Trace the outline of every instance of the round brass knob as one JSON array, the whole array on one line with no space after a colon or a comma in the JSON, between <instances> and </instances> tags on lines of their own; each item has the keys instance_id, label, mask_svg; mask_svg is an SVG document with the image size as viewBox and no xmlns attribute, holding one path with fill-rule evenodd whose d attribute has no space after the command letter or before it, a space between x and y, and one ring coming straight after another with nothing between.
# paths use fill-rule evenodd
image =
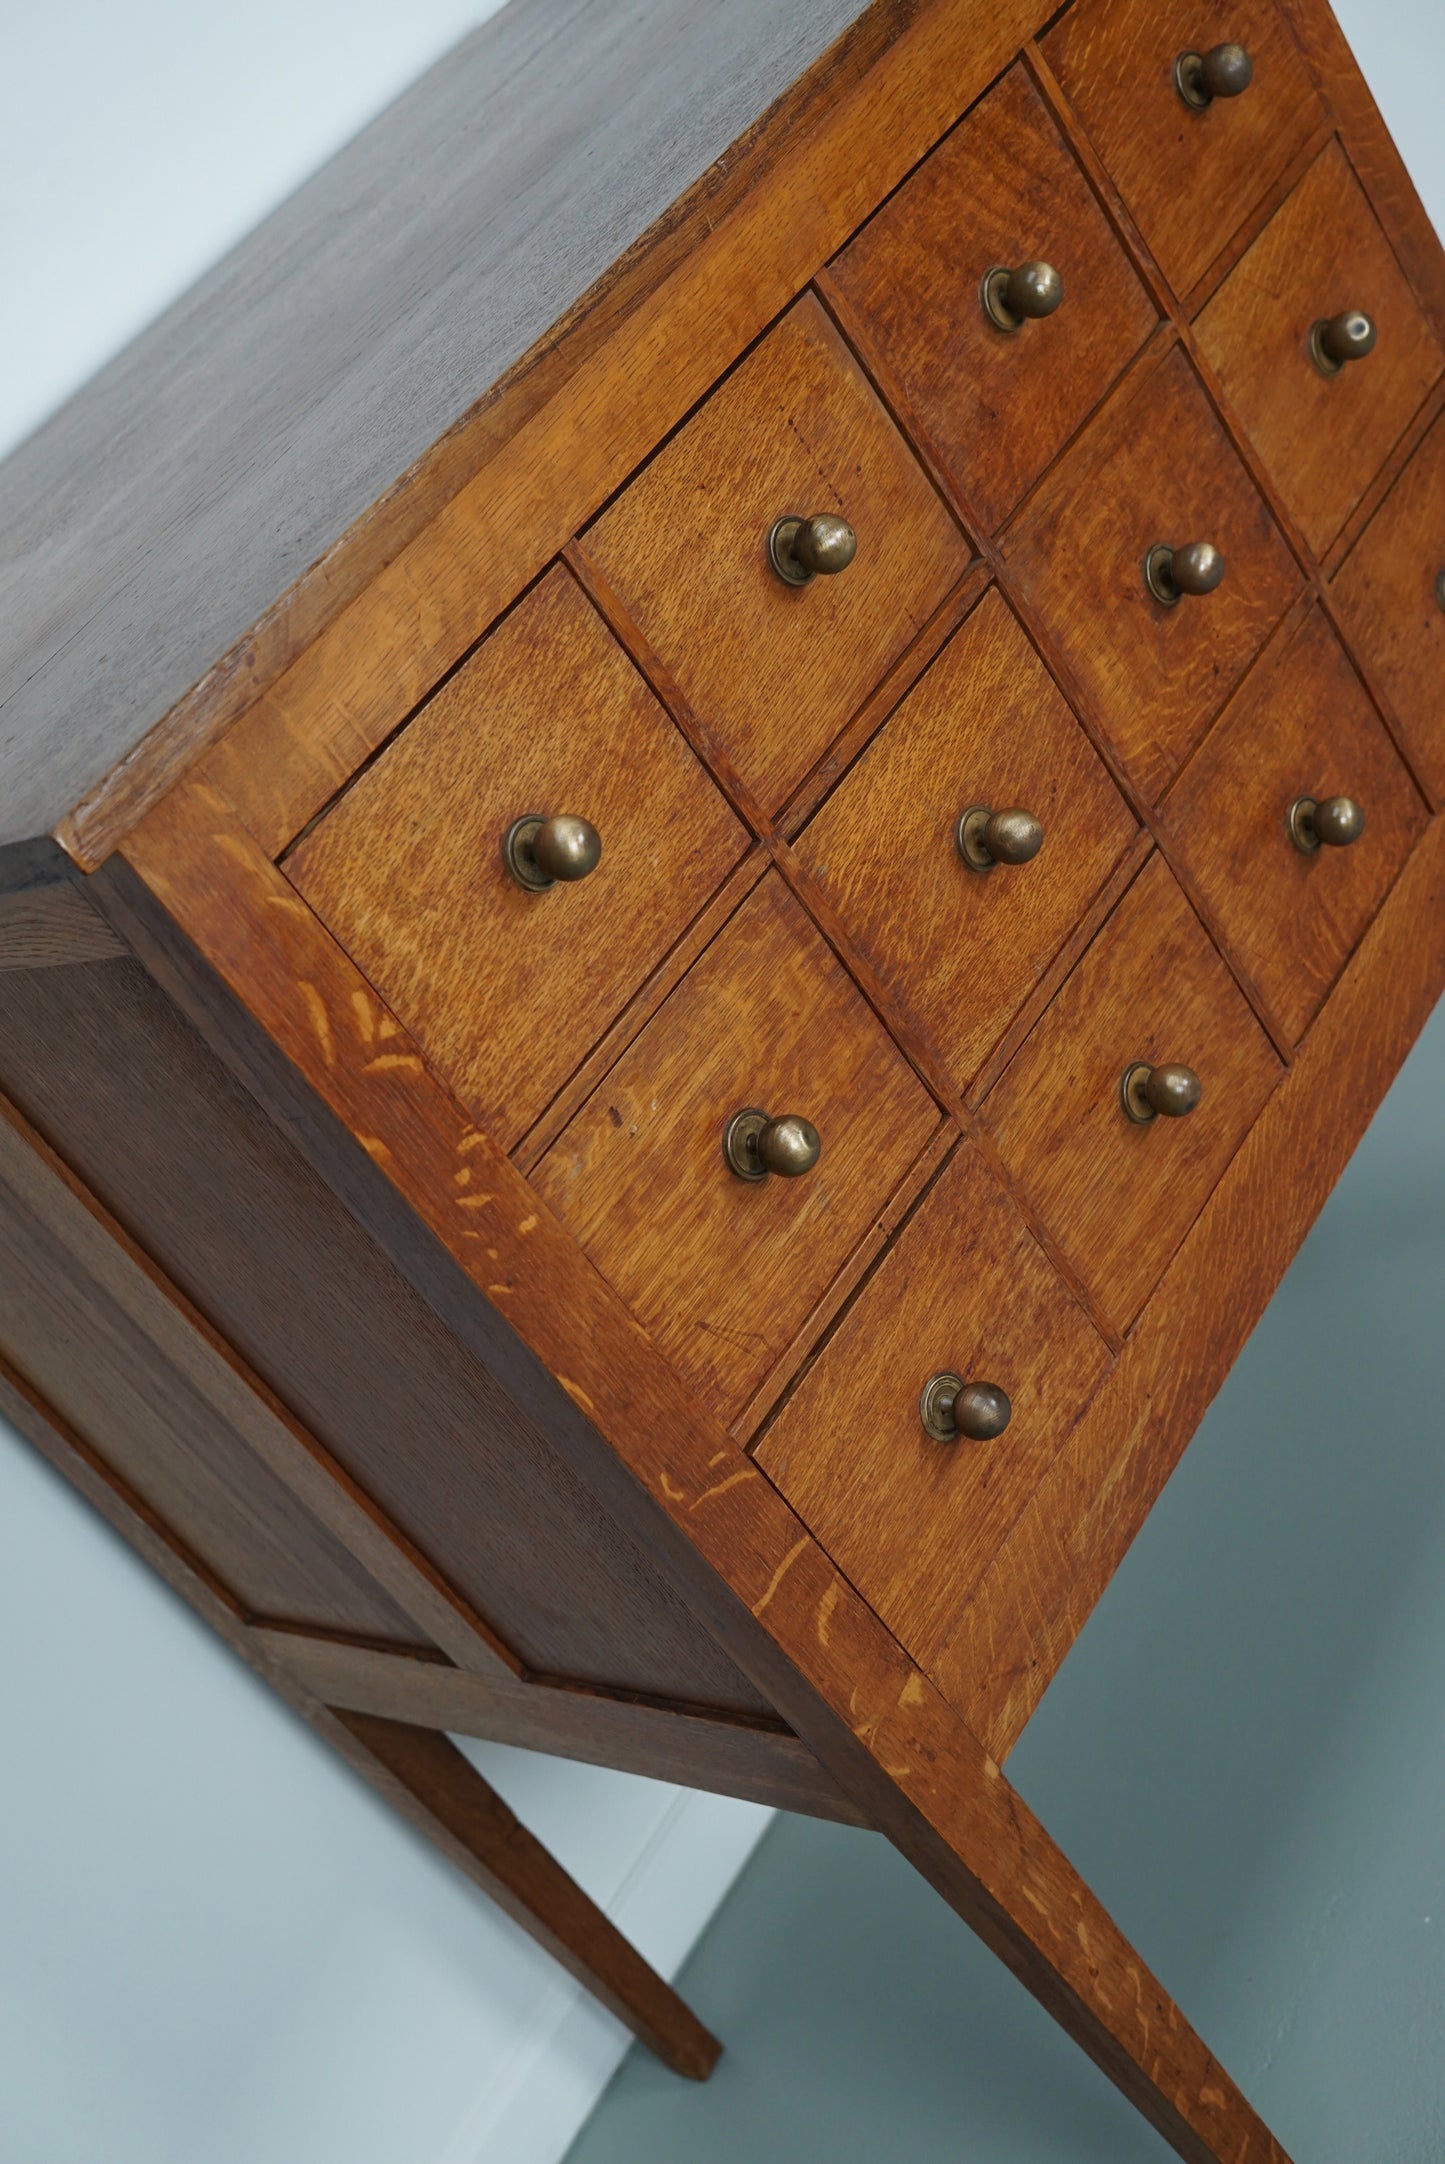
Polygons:
<instances>
[{"instance_id":1,"label":"round brass knob","mask_svg":"<svg viewBox=\"0 0 1445 2164\"><path fill-rule=\"evenodd\" d=\"M995 266L985 273L980 290L982 306L990 321L1001 331L1014 332L1027 320L1048 317L1059 307L1064 297L1063 281L1059 271L1045 262L1031 261L1014 268Z\"/></svg>"},{"instance_id":2,"label":"round brass knob","mask_svg":"<svg viewBox=\"0 0 1445 2164\"><path fill-rule=\"evenodd\" d=\"M990 872L997 863L1017 865L1029 862L1039 851L1044 839L1042 826L1035 815L1023 808L1009 808L996 811L986 805L973 805L961 813L955 825L954 838L959 855L970 870L982 874Z\"/></svg>"},{"instance_id":3,"label":"round brass knob","mask_svg":"<svg viewBox=\"0 0 1445 2164\"><path fill-rule=\"evenodd\" d=\"M1306 795L1297 797L1288 808L1287 821L1292 844L1303 854L1315 854L1322 845L1336 848L1349 846L1361 837L1365 824L1364 809L1355 799L1339 794L1320 801Z\"/></svg>"},{"instance_id":4,"label":"round brass knob","mask_svg":"<svg viewBox=\"0 0 1445 2164\"><path fill-rule=\"evenodd\" d=\"M587 877L597 866L603 849L600 834L590 822L580 816L528 814L513 823L504 840L504 858L508 871L521 886L532 891L542 891L559 882L570 883Z\"/></svg>"},{"instance_id":5,"label":"round brass knob","mask_svg":"<svg viewBox=\"0 0 1445 2164\"><path fill-rule=\"evenodd\" d=\"M1009 1424L1012 1412L1011 1402L1002 1387L986 1382L966 1382L956 1374L947 1371L934 1375L924 1387L920 1400L920 1414L925 1431L936 1441L948 1443L963 1439L987 1442L1002 1434Z\"/></svg>"},{"instance_id":6,"label":"round brass knob","mask_svg":"<svg viewBox=\"0 0 1445 2164\"><path fill-rule=\"evenodd\" d=\"M1374 349L1377 337L1376 326L1366 314L1357 310L1348 310L1331 318L1317 320L1311 330L1309 343L1311 358L1322 374L1334 376L1348 363L1364 358Z\"/></svg>"},{"instance_id":7,"label":"round brass knob","mask_svg":"<svg viewBox=\"0 0 1445 2164\"><path fill-rule=\"evenodd\" d=\"M1121 1101L1129 1118L1139 1124L1148 1124L1159 1116L1178 1118L1193 1112L1203 1095L1201 1078L1188 1067L1174 1063L1155 1065L1136 1061L1126 1069L1121 1081Z\"/></svg>"},{"instance_id":8,"label":"round brass knob","mask_svg":"<svg viewBox=\"0 0 1445 2164\"><path fill-rule=\"evenodd\" d=\"M1253 62L1248 52L1237 43L1229 42L1218 45L1202 55L1196 51L1184 51L1178 57L1175 67L1175 83L1181 97L1194 110L1205 111L1216 98L1233 98L1247 90L1253 78Z\"/></svg>"},{"instance_id":9,"label":"round brass knob","mask_svg":"<svg viewBox=\"0 0 1445 2164\"><path fill-rule=\"evenodd\" d=\"M775 521L768 535L768 557L773 570L787 585L804 586L818 574L835 575L845 570L855 558L857 543L855 531L844 518L827 512L808 516L789 514Z\"/></svg>"},{"instance_id":10,"label":"round brass knob","mask_svg":"<svg viewBox=\"0 0 1445 2164\"><path fill-rule=\"evenodd\" d=\"M773 1118L760 1109L748 1107L736 1112L727 1123L723 1140L723 1154L730 1170L743 1180L758 1182L773 1172L784 1178L798 1177L810 1171L817 1164L821 1147L819 1132L807 1119L795 1114Z\"/></svg>"},{"instance_id":11,"label":"round brass knob","mask_svg":"<svg viewBox=\"0 0 1445 2164\"><path fill-rule=\"evenodd\" d=\"M1217 589L1225 575L1225 562L1221 553L1211 542L1197 541L1177 547L1159 543L1149 550L1144 567L1145 582L1151 595L1164 606L1173 607L1185 595L1204 596Z\"/></svg>"}]
</instances>

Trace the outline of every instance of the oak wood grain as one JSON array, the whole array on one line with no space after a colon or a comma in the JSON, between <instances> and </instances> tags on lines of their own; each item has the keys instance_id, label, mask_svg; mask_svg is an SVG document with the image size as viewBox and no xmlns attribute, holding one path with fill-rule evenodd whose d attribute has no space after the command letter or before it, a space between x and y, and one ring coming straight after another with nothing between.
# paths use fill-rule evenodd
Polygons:
<instances>
[{"instance_id":1,"label":"oak wood grain","mask_svg":"<svg viewBox=\"0 0 1445 2164\"><path fill-rule=\"evenodd\" d=\"M266 1656L327 1705L629 1772L842 1823L867 1823L802 1743L779 1723L765 1726L690 1706L500 1676L483 1679L454 1667L311 1634L253 1628Z\"/></svg>"},{"instance_id":2,"label":"oak wood grain","mask_svg":"<svg viewBox=\"0 0 1445 2164\"><path fill-rule=\"evenodd\" d=\"M70 883L50 885L27 892L0 896L0 969L54 967L118 957L126 952L122 942L91 906L79 887Z\"/></svg>"},{"instance_id":3,"label":"oak wood grain","mask_svg":"<svg viewBox=\"0 0 1445 2164\"><path fill-rule=\"evenodd\" d=\"M422 1631L275 1470L275 1459L296 1455L291 1439L233 1366L73 1188L8 1103L0 1098L0 1353L105 1459L182 1545L247 1612L411 1645L428 1642Z\"/></svg>"},{"instance_id":4,"label":"oak wood grain","mask_svg":"<svg viewBox=\"0 0 1445 2164\"><path fill-rule=\"evenodd\" d=\"M702 1401L726 1421L751 1394L921 1150L941 1115L775 873L760 885L535 1169L535 1187L626 1301ZM721 1143L728 1118L746 1106L807 1116L820 1131L823 1151L815 1170L796 1180L740 1181L725 1166Z\"/></svg>"},{"instance_id":5,"label":"oak wood grain","mask_svg":"<svg viewBox=\"0 0 1445 2164\"><path fill-rule=\"evenodd\" d=\"M1438 339L1445 343L1445 253L1328 0L1277 0L1324 94L1351 162L1390 237L1391 244Z\"/></svg>"},{"instance_id":6,"label":"oak wood grain","mask_svg":"<svg viewBox=\"0 0 1445 2164\"><path fill-rule=\"evenodd\" d=\"M1043 38L1042 51L1085 126L1147 244L1179 297L1189 296L1242 223L1257 211L1322 119L1322 106L1308 67L1273 0L1097 0L1079 0ZM1254 62L1254 78L1246 93L1195 112L1179 95L1172 80L1176 58L1185 49L1202 53L1227 40L1244 45Z\"/></svg>"},{"instance_id":7,"label":"oak wood grain","mask_svg":"<svg viewBox=\"0 0 1445 2164\"><path fill-rule=\"evenodd\" d=\"M1317 608L1250 678L1168 796L1164 817L1175 847L1224 940L1292 1041L1300 1039L1423 830L1428 814L1363 686ZM1365 807L1365 833L1353 845L1302 855L1290 841L1286 820L1290 804L1300 795L1348 794Z\"/></svg>"},{"instance_id":8,"label":"oak wood grain","mask_svg":"<svg viewBox=\"0 0 1445 2164\"><path fill-rule=\"evenodd\" d=\"M920 1665L927 1668L953 1627L970 1588L1108 1369L1110 1355L976 1151L965 1145L956 1152L764 1434L755 1458L817 1538ZM918 1400L930 1376L945 1370L1004 1389L1013 1412L1004 1434L988 1443L938 1443L922 1427Z\"/></svg>"},{"instance_id":9,"label":"oak wood grain","mask_svg":"<svg viewBox=\"0 0 1445 2164\"><path fill-rule=\"evenodd\" d=\"M1329 144L1196 321L1198 344L1316 556L1327 548L1441 371L1442 351L1338 142ZM1377 327L1378 343L1373 353L1326 378L1310 361L1308 342L1312 323L1350 308L1365 310Z\"/></svg>"},{"instance_id":10,"label":"oak wood grain","mask_svg":"<svg viewBox=\"0 0 1445 2164\"><path fill-rule=\"evenodd\" d=\"M1111 872L1136 830L1132 816L1014 616L996 590L989 592L793 844L799 861L830 901L849 943L890 988L960 1092L967 1086ZM978 875L964 866L953 833L960 813L971 804L1026 807L1043 823L1044 849L1031 863Z\"/></svg>"},{"instance_id":11,"label":"oak wood grain","mask_svg":"<svg viewBox=\"0 0 1445 2164\"><path fill-rule=\"evenodd\" d=\"M934 151L829 267L829 285L868 356L876 359L908 420L956 481L988 532L998 525L1065 443L1149 335L1156 313L1024 69L1016 66ZM993 327L980 307L979 284L990 267L1045 259L1062 273L1066 295L1055 315L1006 335Z\"/></svg>"},{"instance_id":12,"label":"oak wood grain","mask_svg":"<svg viewBox=\"0 0 1445 2164\"><path fill-rule=\"evenodd\" d=\"M611 1522L542 1430L457 1343L306 1162L297 1132L267 1120L137 963L0 975L0 1084L148 1258L264 1386L330 1467L303 1491L303 1506L346 1534L337 1512L367 1511L369 1571L426 1619L421 1630L459 1663L474 1668L500 1642L512 1664L701 1703L767 1712L766 1703L669 1590L643 1548ZM407 1568L410 1590L386 1574Z\"/></svg>"},{"instance_id":13,"label":"oak wood grain","mask_svg":"<svg viewBox=\"0 0 1445 2164\"><path fill-rule=\"evenodd\" d=\"M1445 609L1440 582L1445 573L1445 421L1442 417L1433 428L1333 580L1329 600L1377 694L1382 695L1415 771L1437 806L1445 801Z\"/></svg>"},{"instance_id":14,"label":"oak wood grain","mask_svg":"<svg viewBox=\"0 0 1445 2164\"><path fill-rule=\"evenodd\" d=\"M586 533L579 548L641 631L687 703L705 749L743 782L768 814L777 810L962 575L971 550L816 299L808 294L792 309ZM791 588L769 568L765 540L776 518L822 512L844 516L858 534L858 554L846 571Z\"/></svg>"},{"instance_id":15,"label":"oak wood grain","mask_svg":"<svg viewBox=\"0 0 1445 2164\"><path fill-rule=\"evenodd\" d=\"M1173 877L1156 853L1142 871L985 1102L985 1115L1008 1171L1031 1200L1102 1308L1122 1330L1129 1327L1279 1078L1281 1064ZM1119 1103L1121 1075L1135 1061L1185 1063L1203 1078L1203 1100L1190 1116L1136 1125Z\"/></svg>"},{"instance_id":16,"label":"oak wood grain","mask_svg":"<svg viewBox=\"0 0 1445 2164\"><path fill-rule=\"evenodd\" d=\"M435 492L423 472L424 522L410 529L410 484L402 484L398 514L383 505L375 532L341 553L336 600L310 589L296 614L283 611L258 655L245 647L227 661L217 691L225 721L213 721L206 693L63 829L67 844L88 866L98 862L135 817L233 722L214 769L252 832L278 852L760 333L1002 67L1034 25L1031 0L877 0L861 28L742 149L736 193L730 166L587 308L531 356L537 370L477 414Z\"/></svg>"},{"instance_id":17,"label":"oak wood grain","mask_svg":"<svg viewBox=\"0 0 1445 2164\"><path fill-rule=\"evenodd\" d=\"M1037 1490L978 1588L935 1672L937 1681L998 1757L1008 1753L1132 1541L1322 1206L1445 984L1445 824L1436 819L1427 830L1276 1092L1178 1252L1112 1375Z\"/></svg>"},{"instance_id":18,"label":"oak wood grain","mask_svg":"<svg viewBox=\"0 0 1445 2164\"><path fill-rule=\"evenodd\" d=\"M509 1148L526 1131L633 992L684 931L746 848L747 836L677 730L567 573L556 568L525 599L289 856L286 871L470 1108ZM504 867L502 843L513 821L529 813L584 815L602 836L602 859L586 880L536 893L521 888Z\"/></svg>"},{"instance_id":19,"label":"oak wood grain","mask_svg":"<svg viewBox=\"0 0 1445 2164\"><path fill-rule=\"evenodd\" d=\"M1302 587L1300 569L1199 384L1185 352L1175 345L1154 368L1137 370L1046 479L1002 542L1006 567L1064 659L1095 723L1146 800L1157 800ZM1150 548L1212 542L1225 557L1225 580L1215 592L1163 606L1147 590L1142 566Z\"/></svg>"},{"instance_id":20,"label":"oak wood grain","mask_svg":"<svg viewBox=\"0 0 1445 2164\"><path fill-rule=\"evenodd\" d=\"M377 1074L334 1052L375 1034L375 999L213 789L189 784L149 817L106 882L107 901L169 989L276 1117L299 1123L314 1161L478 1357L546 1419L551 1433L623 1523L633 1525L790 1728L1191 2164L1253 2152L1265 2164L1278 2164L1282 2151L992 1763L813 1543L784 1503L664 1361L522 1179L418 1063ZM462 1162L486 1176L487 1215L460 1212L450 1174Z\"/></svg>"}]
</instances>

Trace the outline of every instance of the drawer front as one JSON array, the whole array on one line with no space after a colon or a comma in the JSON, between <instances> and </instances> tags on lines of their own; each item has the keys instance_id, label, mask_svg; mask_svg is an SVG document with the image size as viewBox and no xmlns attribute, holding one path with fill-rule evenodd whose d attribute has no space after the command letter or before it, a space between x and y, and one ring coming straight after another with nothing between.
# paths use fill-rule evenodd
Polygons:
<instances>
[{"instance_id":1,"label":"drawer front","mask_svg":"<svg viewBox=\"0 0 1445 2164\"><path fill-rule=\"evenodd\" d=\"M1324 115L1300 50L1271 0L1079 0L1044 41L1044 54L1087 131L1160 268L1180 297L1190 293L1247 218L1301 153ZM1203 55L1226 43L1244 46L1254 67L1246 90L1189 103L1176 84L1176 68L1183 54Z\"/></svg>"},{"instance_id":2,"label":"drawer front","mask_svg":"<svg viewBox=\"0 0 1445 2164\"><path fill-rule=\"evenodd\" d=\"M1161 858L1150 860L991 1093L985 1107L1004 1161L1104 1313L1120 1330L1129 1328L1280 1076L1281 1065L1236 984ZM1203 1081L1201 1100L1190 1114L1135 1123L1123 1109L1120 1081L1134 1064L1187 1066Z\"/></svg>"},{"instance_id":3,"label":"drawer front","mask_svg":"<svg viewBox=\"0 0 1445 2164\"><path fill-rule=\"evenodd\" d=\"M892 992L960 1090L966 1088L1103 884L1137 829L1132 815L1008 607L994 589L985 597L794 845L859 951ZM1043 826L1044 844L1034 859L981 872L967 866L955 841L958 820L972 806L1028 809Z\"/></svg>"},{"instance_id":4,"label":"drawer front","mask_svg":"<svg viewBox=\"0 0 1445 2164\"><path fill-rule=\"evenodd\" d=\"M824 1547L918 1661L927 1664L944 1641L964 1601L1108 1368L1108 1350L1057 1275L1000 1185L966 1145L955 1154L761 1441L756 1459ZM939 1371L1001 1388L1012 1405L1007 1427L990 1441L935 1441L921 1421L920 1393Z\"/></svg>"},{"instance_id":5,"label":"drawer front","mask_svg":"<svg viewBox=\"0 0 1445 2164\"><path fill-rule=\"evenodd\" d=\"M912 422L989 530L999 526L1150 334L1156 314L1041 99L1018 66L949 135L835 261L831 277L864 343L894 384ZM1008 332L995 327L980 302L981 284L989 270L1034 261L1048 262L1063 279L1063 300L1054 313Z\"/></svg>"},{"instance_id":6,"label":"drawer front","mask_svg":"<svg viewBox=\"0 0 1445 2164\"><path fill-rule=\"evenodd\" d=\"M728 1421L758 1388L939 1123L932 1101L775 872L768 874L544 1157L533 1176L537 1187L707 1406ZM801 1176L744 1180L727 1168L723 1136L733 1113L745 1108L806 1117L822 1138L818 1162Z\"/></svg>"},{"instance_id":7,"label":"drawer front","mask_svg":"<svg viewBox=\"0 0 1445 2164\"><path fill-rule=\"evenodd\" d=\"M1310 546L1318 555L1326 551L1440 372L1442 354L1337 142L1328 144L1197 321L1198 344ZM1311 358L1311 328L1346 311L1364 311L1378 332L1374 350L1324 375Z\"/></svg>"},{"instance_id":8,"label":"drawer front","mask_svg":"<svg viewBox=\"0 0 1445 2164\"><path fill-rule=\"evenodd\" d=\"M506 1148L517 1141L742 854L748 837L644 681L566 572L550 572L289 857L287 874L414 1035L431 1062ZM531 892L507 872L502 845L513 823L529 814L582 817L601 835L601 858L589 876Z\"/></svg>"},{"instance_id":9,"label":"drawer front","mask_svg":"<svg viewBox=\"0 0 1445 2164\"><path fill-rule=\"evenodd\" d=\"M1252 676L1173 790L1164 813L1183 862L1228 946L1292 1041L1302 1037L1425 825L1425 808L1367 694L1320 612L1315 610L1281 656ZM1288 810L1302 794L1319 800L1344 794L1364 807L1364 830L1346 846L1321 846L1304 853L1290 839Z\"/></svg>"},{"instance_id":10,"label":"drawer front","mask_svg":"<svg viewBox=\"0 0 1445 2164\"><path fill-rule=\"evenodd\" d=\"M1346 561L1332 588L1332 599L1347 633L1376 688L1388 699L1414 767L1437 805L1445 800L1445 420L1439 419Z\"/></svg>"},{"instance_id":11,"label":"drawer front","mask_svg":"<svg viewBox=\"0 0 1445 2164\"><path fill-rule=\"evenodd\" d=\"M583 554L680 689L711 749L771 815L786 800L960 577L971 554L956 525L816 299L806 295L725 381L584 536ZM856 557L843 571L789 586L770 565L767 539L777 519L823 513L845 518L857 533Z\"/></svg>"},{"instance_id":12,"label":"drawer front","mask_svg":"<svg viewBox=\"0 0 1445 2164\"><path fill-rule=\"evenodd\" d=\"M1142 795L1156 801L1302 587L1299 568L1180 348L1135 387L1125 386L1051 475L1005 539L1006 560L1089 702L1092 714ZM1156 547L1175 549L1202 540L1223 554L1224 580L1212 591L1163 602L1149 590L1145 562Z\"/></svg>"}]
</instances>

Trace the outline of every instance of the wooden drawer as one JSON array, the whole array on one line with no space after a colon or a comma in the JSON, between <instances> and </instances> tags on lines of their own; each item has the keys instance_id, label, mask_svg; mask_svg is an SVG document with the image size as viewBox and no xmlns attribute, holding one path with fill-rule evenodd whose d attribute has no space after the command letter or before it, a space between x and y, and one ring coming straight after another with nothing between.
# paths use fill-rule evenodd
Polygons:
<instances>
[{"instance_id":1,"label":"wooden drawer","mask_svg":"<svg viewBox=\"0 0 1445 2164\"><path fill-rule=\"evenodd\" d=\"M998 526L1087 415L1152 330L1156 313L1028 75L1017 66L952 132L837 258L829 276L864 346L893 385L911 426L952 476L988 531ZM980 304L980 284L991 268L1045 260L1062 275L1065 297L1055 313L1009 334L993 327Z\"/></svg>"},{"instance_id":2,"label":"wooden drawer","mask_svg":"<svg viewBox=\"0 0 1445 2164\"><path fill-rule=\"evenodd\" d=\"M775 872L755 890L542 1160L534 1182L706 1405L729 1420L761 1383L939 1123L936 1107ZM817 1166L803 1177L743 1181L728 1170L721 1152L725 1127L734 1111L755 1106L775 1116L799 1112L818 1128L823 1145Z\"/></svg>"},{"instance_id":3,"label":"wooden drawer","mask_svg":"<svg viewBox=\"0 0 1445 2164\"><path fill-rule=\"evenodd\" d=\"M1281 1065L1241 993L1163 861L1153 855L989 1096L985 1108L1005 1163L1105 1314L1121 1330L1131 1324L1276 1083ZM1121 1077L1134 1062L1183 1063L1203 1079L1203 1098L1189 1116L1135 1124L1121 1106Z\"/></svg>"},{"instance_id":4,"label":"wooden drawer","mask_svg":"<svg viewBox=\"0 0 1445 2164\"><path fill-rule=\"evenodd\" d=\"M823 806L794 846L859 952L889 989L960 1089L966 1088L1108 876L1136 830L1132 815L1006 603L994 589L984 599ZM959 815L973 804L1031 809L1044 827L1044 848L1031 862L980 874L964 865L954 838Z\"/></svg>"},{"instance_id":5,"label":"wooden drawer","mask_svg":"<svg viewBox=\"0 0 1445 2164\"><path fill-rule=\"evenodd\" d=\"M1172 792L1164 812L1183 862L1224 939L1291 1040L1300 1039L1392 883L1425 822L1425 809L1372 704L1320 611L1315 610L1279 655L1251 677ZM1289 839L1288 809L1301 794L1321 799L1339 794L1353 797L1365 808L1365 830L1353 844L1302 854Z\"/></svg>"},{"instance_id":6,"label":"wooden drawer","mask_svg":"<svg viewBox=\"0 0 1445 2164\"><path fill-rule=\"evenodd\" d=\"M1156 800L1223 704L1303 584L1298 566L1180 348L1135 384L1125 385L1039 490L1005 540L1005 555L1019 586L1039 615L1133 782L1147 798ZM1145 584L1145 558L1157 544L1175 547L1203 539L1222 551L1226 575L1215 591L1162 604Z\"/></svg>"},{"instance_id":7,"label":"wooden drawer","mask_svg":"<svg viewBox=\"0 0 1445 2164\"><path fill-rule=\"evenodd\" d=\"M287 860L287 873L473 1112L507 1147L516 1142L744 851L747 837L719 791L570 576L557 568L528 596ZM513 821L536 812L581 814L602 834L602 859L586 879L530 893L508 875L501 848Z\"/></svg>"},{"instance_id":8,"label":"wooden drawer","mask_svg":"<svg viewBox=\"0 0 1445 2164\"><path fill-rule=\"evenodd\" d=\"M1287 171L1325 116L1302 55L1272 0L1078 0L1044 40L1043 53L1081 119L1155 259L1178 295L1189 295L1239 228ZM1244 94L1214 98L1201 110L1185 101L1175 82L1176 63L1185 52L1204 53L1226 42L1243 45L1253 61L1253 78Z\"/></svg>"},{"instance_id":9,"label":"wooden drawer","mask_svg":"<svg viewBox=\"0 0 1445 2164\"><path fill-rule=\"evenodd\" d=\"M756 1458L810 1529L916 1659L927 1665L947 1636L960 1607L1109 1366L1108 1350L977 1153L965 1145L955 1154L761 1441ZM1012 1401L1009 1425L991 1441L935 1442L922 1424L919 1394L939 1371L997 1385Z\"/></svg>"},{"instance_id":10,"label":"wooden drawer","mask_svg":"<svg viewBox=\"0 0 1445 2164\"><path fill-rule=\"evenodd\" d=\"M1352 551L1332 586L1332 601L1359 658L1388 701L1415 769L1437 805L1445 800L1445 418L1437 422Z\"/></svg>"},{"instance_id":11,"label":"wooden drawer","mask_svg":"<svg viewBox=\"0 0 1445 2164\"><path fill-rule=\"evenodd\" d=\"M580 546L594 574L632 621L691 710L709 750L770 815L785 801L962 574L971 554L956 525L815 297L807 294L736 369L592 527ZM797 587L786 584L769 565L767 535L780 516L840 513L857 531L857 556L845 571Z\"/></svg>"},{"instance_id":12,"label":"wooden drawer","mask_svg":"<svg viewBox=\"0 0 1445 2164\"><path fill-rule=\"evenodd\" d=\"M1442 354L1338 143L1330 142L1204 311L1196 325L1199 346L1308 543L1318 556L1328 548L1441 370ZM1374 351L1326 376L1312 363L1310 348L1312 326L1345 310L1364 310L1377 329Z\"/></svg>"}]
</instances>

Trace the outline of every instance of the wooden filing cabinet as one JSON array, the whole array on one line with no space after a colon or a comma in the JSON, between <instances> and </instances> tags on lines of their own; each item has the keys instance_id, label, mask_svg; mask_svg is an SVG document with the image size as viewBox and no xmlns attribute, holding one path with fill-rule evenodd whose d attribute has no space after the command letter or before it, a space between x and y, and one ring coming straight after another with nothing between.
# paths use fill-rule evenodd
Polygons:
<instances>
[{"instance_id":1,"label":"wooden filing cabinet","mask_svg":"<svg viewBox=\"0 0 1445 2164\"><path fill-rule=\"evenodd\" d=\"M221 623L209 484L176 516L153 413L151 348L93 396L136 400L114 487L157 504L152 536L119 570L102 549L108 468L84 466L85 402L9 469L37 645L14 659L0 922L0 1405L325 1737L678 2069L705 2075L719 2047L446 1741L489 1736L881 1828L1189 2160L1284 2154L999 1771L1445 984L1445 263L1323 0L1005 0L879 0L812 64L740 12L719 81L760 41L748 130L662 217L394 477L356 501L369 410L332 415L327 548L159 701L144 639L187 652L159 597ZM446 307L514 308L537 231L489 264L460 185L426 209ZM404 156L461 69L522 48L553 0L518 0L376 143L349 151L325 187L376 203L365 160ZM663 65L694 12L659 0L628 65L674 122L692 96ZM391 327L423 400L435 321ZM234 414L211 413L215 464L235 476ZM307 476L290 449L269 480L278 506ZM210 302L223 346L253 288ZM579 119L579 172L612 172ZM264 548L241 490L235 546ZM46 685L75 683L73 732Z\"/></svg>"}]
</instances>

